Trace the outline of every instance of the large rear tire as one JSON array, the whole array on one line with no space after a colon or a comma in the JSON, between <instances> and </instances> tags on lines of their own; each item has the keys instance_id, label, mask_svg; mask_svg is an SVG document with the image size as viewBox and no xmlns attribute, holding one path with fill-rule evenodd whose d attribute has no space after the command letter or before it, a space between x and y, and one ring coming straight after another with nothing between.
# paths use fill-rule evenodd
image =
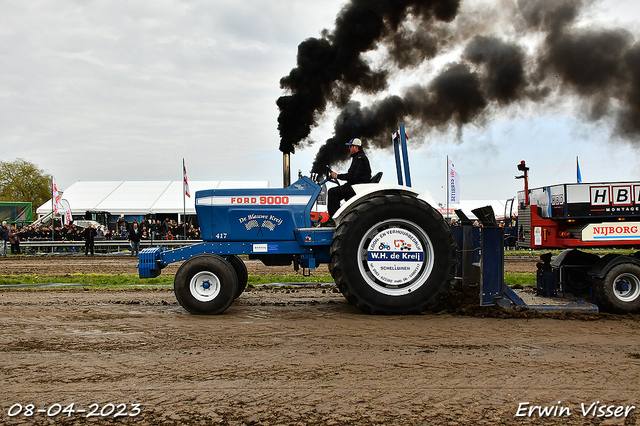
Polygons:
<instances>
[{"instance_id":1,"label":"large rear tire","mask_svg":"<svg viewBox=\"0 0 640 426\"><path fill-rule=\"evenodd\" d=\"M193 257L184 262L176 273L174 284L174 292L178 301L182 307L192 314L207 314L211 315L223 313L234 300L238 287L236 274L230 263L220 256L208 254L202 254Z\"/></svg>"},{"instance_id":2,"label":"large rear tire","mask_svg":"<svg viewBox=\"0 0 640 426\"><path fill-rule=\"evenodd\" d=\"M363 202L346 215L336 230L331 248L330 271L339 289L349 302L357 306L365 313L378 314L415 314L423 312L434 302L437 295L447 290L453 277L456 260L456 245L450 229L440 214L427 203L417 198L399 195L382 195Z\"/></svg>"},{"instance_id":3,"label":"large rear tire","mask_svg":"<svg viewBox=\"0 0 640 426\"><path fill-rule=\"evenodd\" d=\"M612 268L607 273L603 279L596 279L594 285L594 289L597 299L607 311L617 313L628 313L640 310L640 266L630 263L622 263Z\"/></svg>"}]
</instances>

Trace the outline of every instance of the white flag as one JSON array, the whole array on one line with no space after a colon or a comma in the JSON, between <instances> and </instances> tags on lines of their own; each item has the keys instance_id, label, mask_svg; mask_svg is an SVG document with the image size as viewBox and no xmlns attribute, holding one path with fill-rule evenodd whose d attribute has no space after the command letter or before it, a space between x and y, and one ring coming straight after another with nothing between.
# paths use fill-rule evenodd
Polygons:
<instances>
[{"instance_id":1,"label":"white flag","mask_svg":"<svg viewBox=\"0 0 640 426\"><path fill-rule=\"evenodd\" d=\"M184 158L183 157L183 176L185 192L186 196L190 198L190 192L187 178L187 174L185 162Z\"/></svg>"},{"instance_id":2,"label":"white flag","mask_svg":"<svg viewBox=\"0 0 640 426\"><path fill-rule=\"evenodd\" d=\"M52 176L52 190L53 196L54 214L58 214L58 204L60 200L60 197L57 186L55 182L55 180Z\"/></svg>"},{"instance_id":3,"label":"white flag","mask_svg":"<svg viewBox=\"0 0 640 426\"><path fill-rule=\"evenodd\" d=\"M64 216L63 214L64 223L65 225L71 223L73 219L72 220L72 215L69 203L66 199L63 199L59 201L64 210Z\"/></svg>"},{"instance_id":4,"label":"white flag","mask_svg":"<svg viewBox=\"0 0 640 426\"><path fill-rule=\"evenodd\" d=\"M449 183L449 204L460 204L460 188L459 175L455 168L453 162L449 159L448 185Z\"/></svg>"}]
</instances>

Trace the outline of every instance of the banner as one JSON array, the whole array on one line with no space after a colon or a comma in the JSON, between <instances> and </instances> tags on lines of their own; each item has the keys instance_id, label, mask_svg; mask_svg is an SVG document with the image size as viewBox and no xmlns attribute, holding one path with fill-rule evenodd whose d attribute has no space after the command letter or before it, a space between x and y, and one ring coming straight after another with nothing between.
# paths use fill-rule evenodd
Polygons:
<instances>
[{"instance_id":1,"label":"banner","mask_svg":"<svg viewBox=\"0 0 640 426\"><path fill-rule=\"evenodd\" d=\"M576 157L576 161L577 175L577 183L582 183L582 178L579 164L578 157Z\"/></svg>"},{"instance_id":2,"label":"banner","mask_svg":"<svg viewBox=\"0 0 640 426\"><path fill-rule=\"evenodd\" d=\"M63 199L59 201L64 211L64 215L62 216L64 225L70 224L73 220L69 203L66 199Z\"/></svg>"},{"instance_id":3,"label":"banner","mask_svg":"<svg viewBox=\"0 0 640 426\"><path fill-rule=\"evenodd\" d=\"M187 174L185 162L184 157L183 159L183 173L184 187L186 196L190 198L190 192L187 178Z\"/></svg>"},{"instance_id":4,"label":"banner","mask_svg":"<svg viewBox=\"0 0 640 426\"><path fill-rule=\"evenodd\" d=\"M58 204L60 200L60 197L57 186L55 182L55 180L52 176L52 191L53 197L52 195L53 200L54 214L58 214Z\"/></svg>"},{"instance_id":5,"label":"banner","mask_svg":"<svg viewBox=\"0 0 640 426\"><path fill-rule=\"evenodd\" d=\"M455 168L453 162L449 159L448 175L449 197L449 204L460 204L460 188L459 175Z\"/></svg>"}]
</instances>

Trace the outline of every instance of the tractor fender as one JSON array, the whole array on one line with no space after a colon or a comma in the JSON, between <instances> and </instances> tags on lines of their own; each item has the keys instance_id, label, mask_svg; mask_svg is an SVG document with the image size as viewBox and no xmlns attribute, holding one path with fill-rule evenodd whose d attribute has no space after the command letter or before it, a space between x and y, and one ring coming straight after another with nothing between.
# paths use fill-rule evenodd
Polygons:
<instances>
[{"instance_id":1,"label":"tractor fender","mask_svg":"<svg viewBox=\"0 0 640 426\"><path fill-rule=\"evenodd\" d=\"M608 271L619 264L628 263L634 264L640 266L640 260L636 257L627 255L611 254L607 254L601 258L593 267L589 272L589 275L602 279L604 278Z\"/></svg>"},{"instance_id":2,"label":"tractor fender","mask_svg":"<svg viewBox=\"0 0 640 426\"><path fill-rule=\"evenodd\" d=\"M352 186L356 194L344 203L335 214L333 218L337 225L350 211L351 211L360 204L379 195L386 195L391 194L406 195L417 198L420 193L412 188L407 186L387 184L382 184L368 183L366 184L357 184Z\"/></svg>"}]
</instances>

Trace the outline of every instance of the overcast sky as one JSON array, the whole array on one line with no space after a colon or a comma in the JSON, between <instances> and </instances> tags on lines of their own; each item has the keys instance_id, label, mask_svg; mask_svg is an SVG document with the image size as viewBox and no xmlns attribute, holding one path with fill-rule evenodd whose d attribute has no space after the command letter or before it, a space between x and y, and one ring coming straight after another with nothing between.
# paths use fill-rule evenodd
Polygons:
<instances>
[{"instance_id":1,"label":"overcast sky","mask_svg":"<svg viewBox=\"0 0 640 426\"><path fill-rule=\"evenodd\" d=\"M55 0L39 1L7 0L0 2L0 159L7 161L24 157L55 177L62 190L79 180L180 180L182 158L186 158L189 180L268 180L272 186L282 186L282 155L279 151L276 99L283 94L278 81L295 67L297 45L306 38L319 37L322 30L331 28L345 1L332 0L92 1ZM575 181L575 158L579 155L583 181L640 180L638 141L617 140L606 121L586 122L575 102L559 105L519 106L494 115L486 123L464 127L461 132L436 133L422 140L409 140L413 187L429 191L438 202L445 202L446 155L452 158L461 177L462 199L504 199L514 196L522 186L516 166L523 159L531 168L532 187ZM640 32L640 3L635 0L597 1L585 16L585 25L627 28L637 39ZM299 169L307 175L320 143L330 137L336 111L328 110L311 136L316 142L292 156L294 178ZM395 172L392 152L369 150L373 170L386 172L382 182L394 183ZM415 74L395 76L390 92L409 83ZM511 1L490 2L495 8Z\"/></svg>"}]
</instances>

